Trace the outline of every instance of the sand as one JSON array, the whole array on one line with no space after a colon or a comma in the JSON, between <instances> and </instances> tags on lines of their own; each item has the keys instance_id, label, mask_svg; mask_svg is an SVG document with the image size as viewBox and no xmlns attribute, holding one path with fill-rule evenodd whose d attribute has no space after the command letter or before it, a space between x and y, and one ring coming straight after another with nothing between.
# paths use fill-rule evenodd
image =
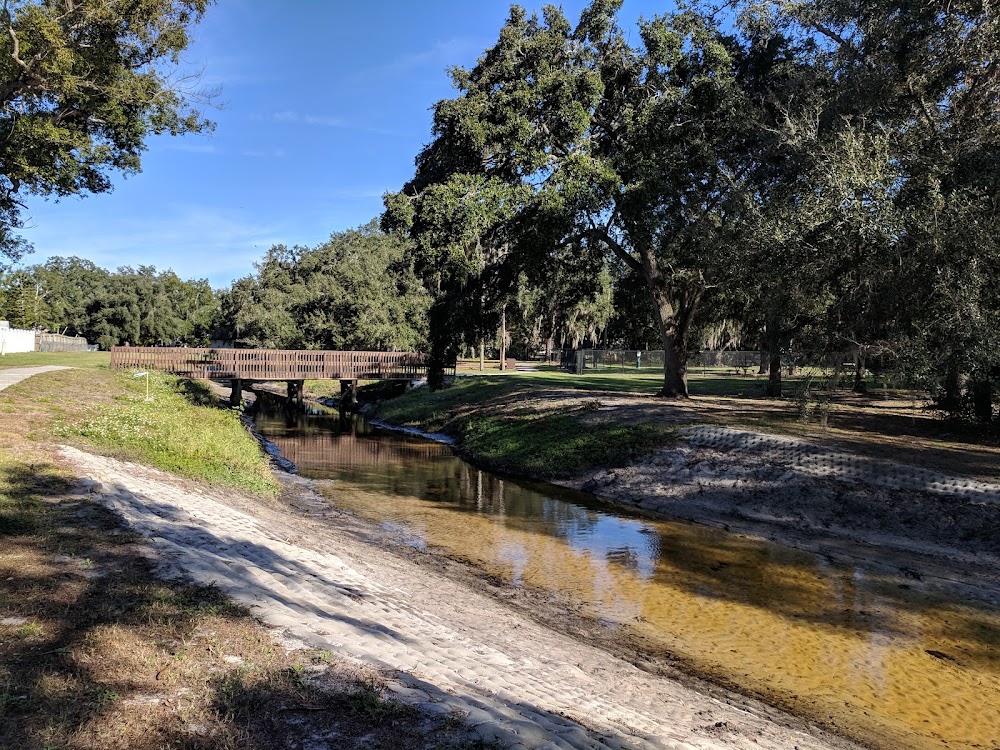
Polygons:
<instances>
[{"instance_id":1,"label":"sand","mask_svg":"<svg viewBox=\"0 0 1000 750\"><path fill-rule=\"evenodd\" d=\"M854 746L751 701L717 699L670 678L655 675L605 651L540 624L491 597L423 565L387 551L342 521L303 479L289 477L297 507L263 503L230 492L197 488L162 472L65 447L61 454L86 480L85 489L147 538L163 575L184 577L201 584L214 584L269 624L286 645L305 644L394 673L389 686L399 699L427 712L461 719L480 737L506 748L842 748Z\"/></svg>"}]
</instances>

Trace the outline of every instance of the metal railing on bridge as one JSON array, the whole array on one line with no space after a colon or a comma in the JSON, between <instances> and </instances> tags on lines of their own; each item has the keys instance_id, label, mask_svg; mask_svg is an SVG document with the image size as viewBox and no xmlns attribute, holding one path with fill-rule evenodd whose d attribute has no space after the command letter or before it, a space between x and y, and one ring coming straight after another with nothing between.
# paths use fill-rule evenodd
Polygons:
<instances>
[{"instance_id":1,"label":"metal railing on bridge","mask_svg":"<svg viewBox=\"0 0 1000 750\"><path fill-rule=\"evenodd\" d=\"M318 380L322 379L345 380L413 380L427 377L426 355L412 352L244 349L166 347L112 347L111 368L153 369L193 379L212 380Z\"/></svg>"}]
</instances>

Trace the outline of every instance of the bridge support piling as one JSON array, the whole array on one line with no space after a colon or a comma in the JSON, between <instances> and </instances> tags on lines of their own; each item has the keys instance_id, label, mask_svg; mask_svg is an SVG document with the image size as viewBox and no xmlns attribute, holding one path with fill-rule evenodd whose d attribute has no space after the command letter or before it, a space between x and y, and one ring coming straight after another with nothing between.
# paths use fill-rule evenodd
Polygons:
<instances>
[{"instance_id":1,"label":"bridge support piling","mask_svg":"<svg viewBox=\"0 0 1000 750\"><path fill-rule=\"evenodd\" d=\"M231 407L239 407L242 403L242 394L243 380L236 378L231 380L232 388L229 401Z\"/></svg>"},{"instance_id":2,"label":"bridge support piling","mask_svg":"<svg viewBox=\"0 0 1000 750\"><path fill-rule=\"evenodd\" d=\"M340 410L343 413L355 410L357 405L358 379L341 379L341 387Z\"/></svg>"},{"instance_id":3,"label":"bridge support piling","mask_svg":"<svg viewBox=\"0 0 1000 750\"><path fill-rule=\"evenodd\" d=\"M304 399L304 380L289 380L287 383L287 404L290 405L302 406Z\"/></svg>"}]
</instances>

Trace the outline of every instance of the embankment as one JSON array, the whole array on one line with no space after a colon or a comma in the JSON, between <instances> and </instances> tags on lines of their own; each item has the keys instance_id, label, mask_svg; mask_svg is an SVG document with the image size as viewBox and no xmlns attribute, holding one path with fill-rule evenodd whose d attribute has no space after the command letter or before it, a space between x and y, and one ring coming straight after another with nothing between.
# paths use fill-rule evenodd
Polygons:
<instances>
[{"instance_id":1,"label":"embankment","mask_svg":"<svg viewBox=\"0 0 1000 750\"><path fill-rule=\"evenodd\" d=\"M450 435L465 458L486 468L590 491L614 502L640 510L754 534L800 547L867 559L889 558L896 567L913 568L913 575L937 575L973 582L983 596L994 600L1000 562L1000 485L883 458L870 458L812 439L700 424L697 410L684 402L674 405L647 397L544 387L510 378L471 378L437 394L421 389L381 405L377 417L387 422Z\"/></svg>"}]
</instances>

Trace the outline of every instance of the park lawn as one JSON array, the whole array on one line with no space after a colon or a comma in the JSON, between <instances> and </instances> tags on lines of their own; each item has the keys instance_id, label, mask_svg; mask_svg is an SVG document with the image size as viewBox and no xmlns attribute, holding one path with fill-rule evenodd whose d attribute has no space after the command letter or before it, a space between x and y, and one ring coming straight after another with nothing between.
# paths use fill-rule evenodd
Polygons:
<instances>
[{"instance_id":1,"label":"park lawn","mask_svg":"<svg viewBox=\"0 0 1000 750\"><path fill-rule=\"evenodd\" d=\"M515 473L542 478L573 476L591 468L624 464L671 442L679 425L708 424L805 438L834 450L905 463L991 482L1000 482L1000 440L995 432L941 419L919 392L874 389L868 397L830 386L828 374L807 372L786 380L786 399L764 399L765 378L734 375L725 369L690 372L690 400L657 399L659 374L598 371L578 376L542 366L539 372L457 377L452 386L436 393L421 387L379 406L378 417L384 421L452 435L470 459Z\"/></svg>"},{"instance_id":2,"label":"park lawn","mask_svg":"<svg viewBox=\"0 0 1000 750\"><path fill-rule=\"evenodd\" d=\"M110 352L44 352L10 353L0 356L0 369L5 369L17 367L40 366L46 365L53 366L66 366L91 369L107 368L110 363Z\"/></svg>"}]
</instances>

